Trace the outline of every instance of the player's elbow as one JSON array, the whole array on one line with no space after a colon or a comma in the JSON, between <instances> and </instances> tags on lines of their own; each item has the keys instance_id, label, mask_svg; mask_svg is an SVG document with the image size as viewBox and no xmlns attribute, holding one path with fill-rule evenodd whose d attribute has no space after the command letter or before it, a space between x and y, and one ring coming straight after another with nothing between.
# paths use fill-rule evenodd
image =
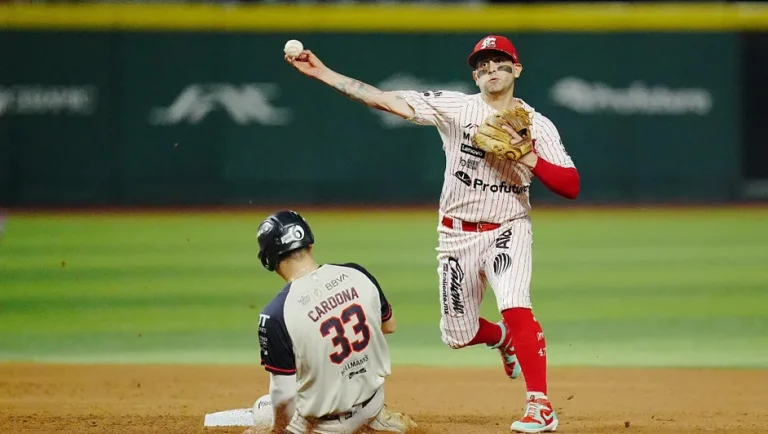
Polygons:
<instances>
[{"instance_id":1,"label":"player's elbow","mask_svg":"<svg viewBox=\"0 0 768 434\"><path fill-rule=\"evenodd\" d=\"M575 186L570 189L565 191L563 195L566 199L573 200L575 200L578 196L580 192L580 188L578 184L575 185Z\"/></svg>"},{"instance_id":2,"label":"player's elbow","mask_svg":"<svg viewBox=\"0 0 768 434\"><path fill-rule=\"evenodd\" d=\"M570 200L575 200L578 196L580 192L580 178L577 170L574 168L568 172L570 172L565 187L562 191L562 196Z\"/></svg>"},{"instance_id":3,"label":"player's elbow","mask_svg":"<svg viewBox=\"0 0 768 434\"><path fill-rule=\"evenodd\" d=\"M394 317L391 317L390 319L382 323L381 328L382 332L385 334L390 334L395 332L396 331L397 325Z\"/></svg>"},{"instance_id":4,"label":"player's elbow","mask_svg":"<svg viewBox=\"0 0 768 434\"><path fill-rule=\"evenodd\" d=\"M383 94L382 101L382 110L386 111L407 120L413 118L415 115L415 111L407 101L399 96L397 92L390 91Z\"/></svg>"}]
</instances>

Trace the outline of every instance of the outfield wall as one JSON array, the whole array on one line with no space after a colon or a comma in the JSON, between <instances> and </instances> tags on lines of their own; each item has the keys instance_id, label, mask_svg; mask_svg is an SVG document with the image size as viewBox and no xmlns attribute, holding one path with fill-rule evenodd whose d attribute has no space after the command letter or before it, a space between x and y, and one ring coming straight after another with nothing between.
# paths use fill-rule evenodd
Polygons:
<instances>
[{"instance_id":1,"label":"outfield wall","mask_svg":"<svg viewBox=\"0 0 768 434\"><path fill-rule=\"evenodd\" d=\"M0 70L0 204L17 205L267 204L271 202L315 204L432 203L438 197L445 163L436 131L370 110L299 74L282 61L282 46L287 39L300 39L334 69L387 90L398 89L476 91L464 59L476 41L489 32L510 35L517 44L524 69L517 94L553 120L581 172L584 202L723 201L759 198L765 165L748 164L764 152L760 132L766 112L755 96L764 88L760 50L768 24L768 9L725 6L643 6L607 9L586 5L576 6L424 9L401 7L262 7L87 5L83 6L5 6L0 9L0 45L11 57ZM539 202L557 200L536 183L532 189Z\"/></svg>"}]
</instances>

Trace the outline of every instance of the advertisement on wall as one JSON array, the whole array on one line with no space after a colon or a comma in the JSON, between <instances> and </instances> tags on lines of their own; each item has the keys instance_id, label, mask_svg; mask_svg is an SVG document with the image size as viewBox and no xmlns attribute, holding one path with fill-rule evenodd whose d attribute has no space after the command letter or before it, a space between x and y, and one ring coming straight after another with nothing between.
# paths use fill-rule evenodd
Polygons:
<instances>
[{"instance_id":1,"label":"advertisement on wall","mask_svg":"<svg viewBox=\"0 0 768 434\"><path fill-rule=\"evenodd\" d=\"M131 203L245 203L289 195L295 202L348 203L435 203L443 180L445 160L440 136L433 127L416 126L393 115L373 110L292 69L281 57L285 35L242 33L92 33L87 38L75 33L16 33L15 38L32 52L40 52L33 63L17 57L12 74L0 70L0 118L4 151L0 152L0 166L12 156L23 161L4 183L6 196L18 201L97 200ZM739 155L720 151L739 146L739 80L735 34L652 33L571 34L519 33L514 38L524 70L516 85L516 94L555 123L582 176L584 201L721 200L729 198L740 177ZM465 58L482 34L350 34L329 32L296 35L332 69L385 90L478 92ZM558 200L535 182L531 193L539 202ZM54 163L33 158L40 150L54 157ZM665 158L648 158L650 149L663 151ZM717 62L710 61L712 52L720 53ZM60 64L70 68L62 75Z\"/></svg>"}]
</instances>

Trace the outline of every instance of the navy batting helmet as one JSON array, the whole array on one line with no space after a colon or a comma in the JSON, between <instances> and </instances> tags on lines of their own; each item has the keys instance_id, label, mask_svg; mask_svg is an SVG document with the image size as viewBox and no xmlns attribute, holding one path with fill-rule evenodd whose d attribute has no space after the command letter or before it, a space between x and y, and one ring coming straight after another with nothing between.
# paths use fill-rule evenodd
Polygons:
<instances>
[{"instance_id":1,"label":"navy batting helmet","mask_svg":"<svg viewBox=\"0 0 768 434\"><path fill-rule=\"evenodd\" d=\"M310 246L314 243L314 236L308 224L299 214L293 211L280 211L269 216L258 226L257 236L259 247L258 256L263 266L270 271L274 271L281 260L293 251Z\"/></svg>"}]
</instances>

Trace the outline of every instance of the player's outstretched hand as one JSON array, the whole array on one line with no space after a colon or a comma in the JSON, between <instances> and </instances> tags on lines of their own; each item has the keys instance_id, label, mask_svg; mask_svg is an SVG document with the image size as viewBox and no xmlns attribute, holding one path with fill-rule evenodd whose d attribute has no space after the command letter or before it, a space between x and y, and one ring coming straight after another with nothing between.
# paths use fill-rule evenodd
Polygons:
<instances>
[{"instance_id":1,"label":"player's outstretched hand","mask_svg":"<svg viewBox=\"0 0 768 434\"><path fill-rule=\"evenodd\" d=\"M285 60L303 74L311 77L318 78L327 67L323 64L317 56L309 50L303 50L297 57L291 57L285 54Z\"/></svg>"}]
</instances>

